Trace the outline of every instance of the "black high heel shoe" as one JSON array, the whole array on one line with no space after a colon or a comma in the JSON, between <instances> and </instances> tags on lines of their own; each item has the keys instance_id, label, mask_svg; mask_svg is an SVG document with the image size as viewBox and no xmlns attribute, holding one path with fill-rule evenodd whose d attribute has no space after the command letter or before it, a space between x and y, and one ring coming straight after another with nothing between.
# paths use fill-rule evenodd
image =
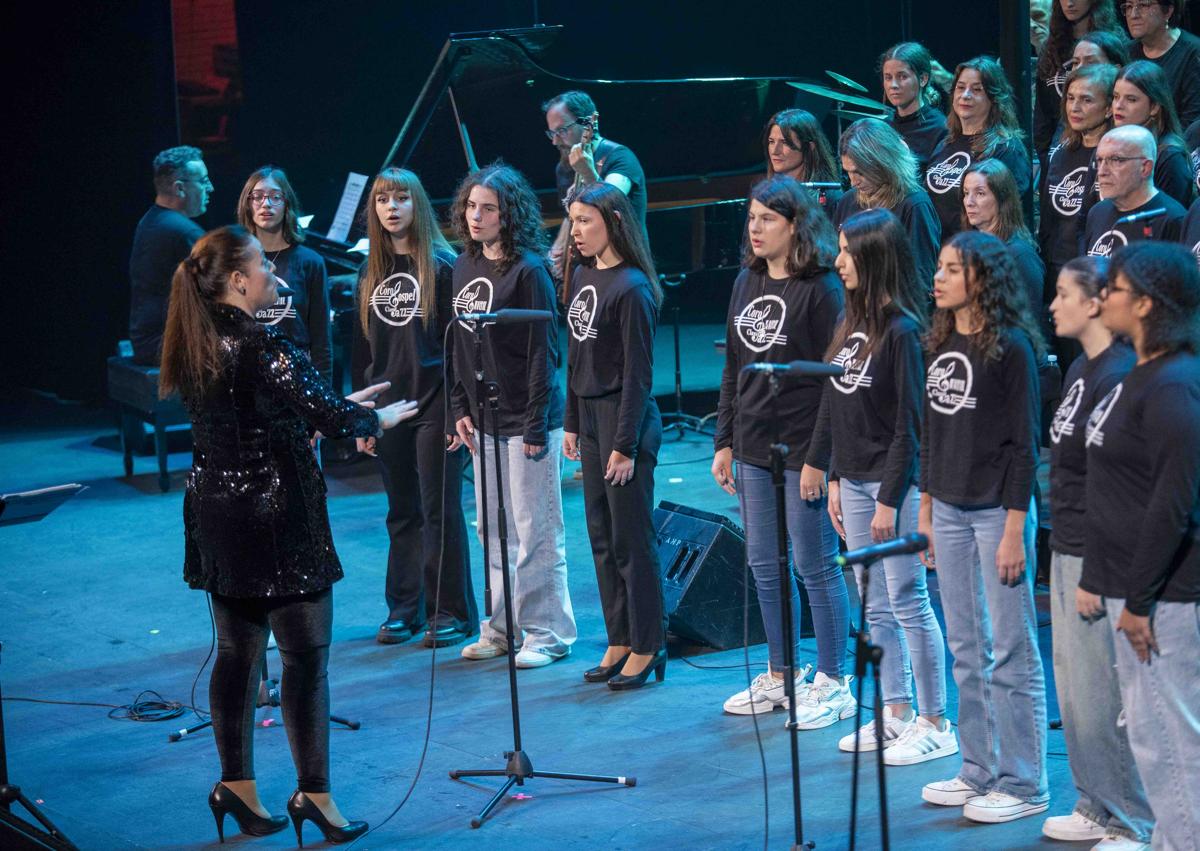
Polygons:
<instances>
[{"instance_id":1,"label":"black high heel shoe","mask_svg":"<svg viewBox=\"0 0 1200 851\"><path fill-rule=\"evenodd\" d=\"M615 690L628 690L640 688L645 684L652 670L658 683L665 679L667 656L666 648L661 648L654 655L646 666L637 674L629 676L621 674L616 675L607 681L608 688Z\"/></svg>"},{"instance_id":2,"label":"black high heel shoe","mask_svg":"<svg viewBox=\"0 0 1200 851\"><path fill-rule=\"evenodd\" d=\"M284 816L271 816L264 818L255 812L234 792L219 781L209 795L208 803L214 816L220 842L224 844L223 827L225 814L233 815L241 832L248 835L261 837L275 833L287 827L288 819Z\"/></svg>"},{"instance_id":3,"label":"black high heel shoe","mask_svg":"<svg viewBox=\"0 0 1200 851\"><path fill-rule=\"evenodd\" d=\"M287 808L297 835L298 846L303 848L302 835L302 825L305 820L313 822L322 832L326 841L332 844L342 844L356 839L368 830L369 824L364 821L349 821L346 825L338 827L331 824L317 805L298 789L288 801Z\"/></svg>"},{"instance_id":4,"label":"black high heel shoe","mask_svg":"<svg viewBox=\"0 0 1200 851\"><path fill-rule=\"evenodd\" d=\"M597 683L606 681L618 674L629 657L628 652L623 657L616 662L610 665L599 665L585 671L583 677L586 682Z\"/></svg>"}]
</instances>

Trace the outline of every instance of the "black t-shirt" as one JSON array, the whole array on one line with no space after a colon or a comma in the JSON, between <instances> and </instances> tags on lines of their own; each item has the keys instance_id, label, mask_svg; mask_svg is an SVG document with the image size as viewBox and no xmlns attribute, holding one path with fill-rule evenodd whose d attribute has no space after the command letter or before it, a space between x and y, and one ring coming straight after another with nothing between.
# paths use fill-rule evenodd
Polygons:
<instances>
[{"instance_id":1,"label":"black t-shirt","mask_svg":"<svg viewBox=\"0 0 1200 851\"><path fill-rule=\"evenodd\" d=\"M275 274L295 292L293 296L279 296L272 306L256 312L255 317L262 324L274 326L302 350L308 353L314 366L328 382L332 383L330 306L327 288L326 268L323 258L314 251L302 245L288 247L278 252L266 252L276 265Z\"/></svg>"},{"instance_id":2,"label":"black t-shirt","mask_svg":"<svg viewBox=\"0 0 1200 851\"><path fill-rule=\"evenodd\" d=\"M917 160L920 174L923 175L933 152L947 135L946 116L936 106L926 105L906 117L894 112L885 121L899 133Z\"/></svg>"},{"instance_id":3,"label":"black t-shirt","mask_svg":"<svg viewBox=\"0 0 1200 851\"><path fill-rule=\"evenodd\" d=\"M1024 332L1007 329L1001 334L1001 353L998 359L986 361L971 343L971 338L954 332L929 359L925 382L926 396L920 460L920 490L946 503L970 509L999 507L1026 512L1030 506L1038 457L1040 391L1034 349Z\"/></svg>"},{"instance_id":4,"label":"black t-shirt","mask_svg":"<svg viewBox=\"0 0 1200 851\"><path fill-rule=\"evenodd\" d=\"M575 268L571 278L571 299L567 312L568 343L567 394L564 428L570 432L579 433L578 399L621 394L613 449L628 457L635 457L646 406L651 393L653 374L653 351L658 312L649 281L641 270L623 264L603 270L581 265Z\"/></svg>"},{"instance_id":5,"label":"black t-shirt","mask_svg":"<svg viewBox=\"0 0 1200 851\"><path fill-rule=\"evenodd\" d=\"M1059 126L1061 114L1061 104L1065 91L1066 80L1070 70L1066 65L1056 65L1050 77L1039 76L1036 82L1036 86L1033 121L1033 139L1035 151L1041 156L1045 154L1053 145L1055 133Z\"/></svg>"},{"instance_id":6,"label":"black t-shirt","mask_svg":"<svg viewBox=\"0 0 1200 851\"><path fill-rule=\"evenodd\" d=\"M367 330L365 335L356 314L352 350L352 385L358 389L387 380L392 386L377 397L376 404L382 406L403 399L418 401L418 417L446 417L446 406L443 391L444 332L453 315L451 303L454 255L448 253L435 255L437 268L435 273L436 315L428 323L421 307L423 288L432 284L418 280L410 255L394 255L390 273L371 287ZM364 281L368 266L365 262L360 270L359 287L368 286ZM446 433L453 433L453 423L446 423Z\"/></svg>"},{"instance_id":7,"label":"black t-shirt","mask_svg":"<svg viewBox=\"0 0 1200 851\"><path fill-rule=\"evenodd\" d=\"M1189 154L1179 143L1176 136L1175 144L1164 144L1159 146L1154 171L1154 184L1157 189L1173 198L1186 208L1194 195L1195 179Z\"/></svg>"},{"instance_id":8,"label":"black t-shirt","mask_svg":"<svg viewBox=\"0 0 1200 851\"><path fill-rule=\"evenodd\" d=\"M1182 226L1182 242L1193 254L1200 264L1200 198L1198 198L1189 209Z\"/></svg>"},{"instance_id":9,"label":"black t-shirt","mask_svg":"<svg viewBox=\"0 0 1200 851\"><path fill-rule=\"evenodd\" d=\"M1078 146L1075 150L1060 144L1050 149L1041 191L1039 237L1039 243L1043 257L1052 268L1058 268L1080 254L1079 247L1088 212L1100 199L1094 163L1095 147Z\"/></svg>"},{"instance_id":10,"label":"black t-shirt","mask_svg":"<svg viewBox=\"0 0 1200 851\"><path fill-rule=\"evenodd\" d=\"M931 287L942 239L939 221L933 203L927 193L918 189L900 201L891 212L899 219L909 236L914 262L919 280ZM834 227L839 231L846 220L863 209L858 201L857 190L851 189L840 200L833 216Z\"/></svg>"},{"instance_id":11,"label":"black t-shirt","mask_svg":"<svg viewBox=\"0 0 1200 851\"><path fill-rule=\"evenodd\" d=\"M1050 445L1050 492L1049 497L1051 525L1050 546L1056 551L1071 556L1083 556L1087 530L1087 516L1085 500L1086 471L1085 427L1092 410L1132 368L1135 362L1135 355L1130 345L1115 340L1108 348L1090 360L1083 353L1071 365L1062 384L1066 389L1049 429Z\"/></svg>"},{"instance_id":12,"label":"black t-shirt","mask_svg":"<svg viewBox=\"0 0 1200 851\"><path fill-rule=\"evenodd\" d=\"M822 395L824 381L818 377L782 378L777 402L773 406L768 375L761 373L741 373L742 368L751 363L787 363L794 360L822 361L843 310L843 284L832 270L822 270L810 276L778 280L744 268L735 280L727 320L726 360L721 383L714 448L732 447L735 459L761 467L770 466L770 446L776 437L774 430L776 412L779 418L779 439L789 446L786 468L800 470L805 462Z\"/></svg>"},{"instance_id":13,"label":"black t-shirt","mask_svg":"<svg viewBox=\"0 0 1200 851\"><path fill-rule=\"evenodd\" d=\"M482 332L484 377L499 384L498 426L489 416L489 429L496 429L501 437L521 436L526 444L545 446L549 432L562 426L564 395L558 380L559 353L557 321L485 326ZM503 275L498 271L496 262L468 252L458 256L453 269L453 314L468 312L495 312L505 308L517 308L556 311L555 291L544 259L531 252L524 253ZM469 415L477 419L478 407L473 336L466 323L458 322L453 329L451 409L456 420Z\"/></svg>"},{"instance_id":14,"label":"black t-shirt","mask_svg":"<svg viewBox=\"0 0 1200 851\"><path fill-rule=\"evenodd\" d=\"M131 297L129 327L135 363L158 365L173 276L180 262L188 257L195 242L205 234L203 228L181 213L155 204L146 212L137 225L133 239L130 260Z\"/></svg>"},{"instance_id":15,"label":"black t-shirt","mask_svg":"<svg viewBox=\"0 0 1200 851\"><path fill-rule=\"evenodd\" d=\"M947 138L932 154L925 176L925 185L941 222L941 236L944 241L962 229L962 212L961 185L964 172L977 159L972 149L976 136L961 135L953 140ZM997 146L991 158L999 160L1008 167L1016 182L1019 193L1024 193L1030 186L1030 162L1024 146L1017 140L1009 140Z\"/></svg>"},{"instance_id":16,"label":"black t-shirt","mask_svg":"<svg viewBox=\"0 0 1200 851\"><path fill-rule=\"evenodd\" d=\"M897 508L912 485L916 483L921 415L923 407L922 385L924 369L920 327L910 318L892 308L886 329L868 354L869 339L864 325L853 332L831 362L847 369L845 375L827 380L807 461L817 469L830 470L839 477L857 481L880 482L877 501Z\"/></svg>"},{"instance_id":17,"label":"black t-shirt","mask_svg":"<svg viewBox=\"0 0 1200 851\"><path fill-rule=\"evenodd\" d=\"M1150 239L1172 241L1179 241L1186 211L1176 200L1161 192L1157 192L1150 200L1136 208L1123 211L1117 210L1112 200L1104 200L1097 203L1088 214L1080 252L1092 256L1110 256L1117 249L1132 242L1146 240L1145 228L1150 227ZM1123 217L1161 208L1166 210L1164 214L1151 219L1114 224Z\"/></svg>"},{"instance_id":18,"label":"black t-shirt","mask_svg":"<svg viewBox=\"0 0 1200 851\"><path fill-rule=\"evenodd\" d=\"M639 160L631 149L603 137L594 150L594 164L601 181L611 174L621 174L632 182L628 195L630 202L644 229L645 225L647 201L646 178ZM560 161L556 167L556 183L559 199L564 202L573 185L576 173L571 167Z\"/></svg>"},{"instance_id":19,"label":"black t-shirt","mask_svg":"<svg viewBox=\"0 0 1200 851\"><path fill-rule=\"evenodd\" d=\"M1162 68L1170 84L1176 109L1181 123L1185 127L1200 117L1200 38L1185 30L1181 30L1178 40L1164 55L1149 60ZM1148 59L1140 42L1134 42L1130 50L1131 60Z\"/></svg>"},{"instance_id":20,"label":"black t-shirt","mask_svg":"<svg viewBox=\"0 0 1200 851\"><path fill-rule=\"evenodd\" d=\"M1027 294L1029 307L1034 316L1040 321L1044 319L1044 312L1042 306L1045 275L1045 264L1030 240L1019 237L1012 237L1006 244Z\"/></svg>"},{"instance_id":21,"label":"black t-shirt","mask_svg":"<svg viewBox=\"0 0 1200 851\"><path fill-rule=\"evenodd\" d=\"M1092 593L1125 600L1126 608L1135 615L1148 616L1155 601L1200 602L1200 356L1182 352L1161 356L1132 369L1093 410L1086 424L1085 441L1087 453L1087 535L1080 587Z\"/></svg>"}]
</instances>

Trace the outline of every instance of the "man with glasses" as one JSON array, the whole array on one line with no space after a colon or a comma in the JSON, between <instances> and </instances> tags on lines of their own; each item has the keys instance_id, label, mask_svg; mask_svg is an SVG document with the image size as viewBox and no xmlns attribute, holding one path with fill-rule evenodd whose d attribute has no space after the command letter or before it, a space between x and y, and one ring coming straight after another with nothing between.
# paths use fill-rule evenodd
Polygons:
<instances>
[{"instance_id":1,"label":"man with glasses","mask_svg":"<svg viewBox=\"0 0 1200 851\"><path fill-rule=\"evenodd\" d=\"M1200 117L1200 38L1181 29L1179 25L1187 0L1172 2L1159 2L1155 0L1126 0L1119 4L1131 36L1135 40L1130 50L1131 60L1147 59L1160 66L1169 80L1180 122L1185 127Z\"/></svg>"},{"instance_id":2,"label":"man with glasses","mask_svg":"<svg viewBox=\"0 0 1200 851\"><path fill-rule=\"evenodd\" d=\"M1095 256L1108 256L1129 243L1146 239L1177 241L1180 237L1185 210L1177 201L1154 187L1153 176L1157 145L1151 132L1140 125L1127 125L1110 130L1101 138L1095 154L1096 182L1102 199L1089 211L1080 252Z\"/></svg>"},{"instance_id":3,"label":"man with glasses","mask_svg":"<svg viewBox=\"0 0 1200 851\"><path fill-rule=\"evenodd\" d=\"M130 312L130 334L136 364L158 365L173 275L178 264L189 255L193 245L204 233L204 229L191 220L206 212L213 187L199 149L189 146L179 146L162 151L154 159L153 170L156 195L154 203L141 219L135 231L130 260L131 297Z\"/></svg>"},{"instance_id":4,"label":"man with glasses","mask_svg":"<svg viewBox=\"0 0 1200 851\"><path fill-rule=\"evenodd\" d=\"M590 124L597 110L590 96L581 91L567 91L542 103L547 125L546 135L559 152L560 160L556 167L556 184L559 198L563 203L578 177L584 185L596 182L606 182L614 185L627 195L644 229L647 199L645 175L636 155L627 147L602 137ZM551 250L551 258L556 272L560 267L561 255L569 234L569 223L565 220ZM584 145L584 133L592 129L591 145Z\"/></svg>"}]
</instances>

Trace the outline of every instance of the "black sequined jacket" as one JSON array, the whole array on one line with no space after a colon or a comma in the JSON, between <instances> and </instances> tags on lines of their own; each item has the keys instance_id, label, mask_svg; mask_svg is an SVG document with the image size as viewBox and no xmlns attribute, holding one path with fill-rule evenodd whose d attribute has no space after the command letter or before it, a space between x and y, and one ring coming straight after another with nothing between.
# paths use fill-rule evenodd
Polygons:
<instances>
[{"instance_id":1,"label":"black sequined jacket","mask_svg":"<svg viewBox=\"0 0 1200 851\"><path fill-rule=\"evenodd\" d=\"M326 486L309 444L309 423L327 437L368 436L378 432L378 419L373 411L340 398L296 347L273 328L261 325L239 309L218 303L214 309L214 321L222 343L222 369L199 396L183 395L193 427L194 459L184 498L185 550L184 578L191 587L231 597L267 597L320 591L344 576L332 540L326 507Z\"/></svg>"}]
</instances>

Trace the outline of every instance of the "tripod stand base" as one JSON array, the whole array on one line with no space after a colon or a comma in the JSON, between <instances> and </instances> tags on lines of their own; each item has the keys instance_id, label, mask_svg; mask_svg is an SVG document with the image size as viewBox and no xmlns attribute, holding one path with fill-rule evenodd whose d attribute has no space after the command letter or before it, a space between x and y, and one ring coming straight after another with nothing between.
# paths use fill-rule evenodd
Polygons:
<instances>
[{"instance_id":1,"label":"tripod stand base","mask_svg":"<svg viewBox=\"0 0 1200 851\"><path fill-rule=\"evenodd\" d=\"M18 786L3 783L0 787L0 847L21 851L28 849L55 849L59 851L78 851L77 847L59 831L21 791ZM10 810L13 803L18 803L31 815L36 819L40 827L23 820Z\"/></svg>"},{"instance_id":2,"label":"tripod stand base","mask_svg":"<svg viewBox=\"0 0 1200 851\"><path fill-rule=\"evenodd\" d=\"M704 435L704 422L702 418L682 413L670 412L662 414L663 430L664 434L671 431L676 432L677 439L681 439L685 433L690 431Z\"/></svg>"},{"instance_id":3,"label":"tripod stand base","mask_svg":"<svg viewBox=\"0 0 1200 851\"><path fill-rule=\"evenodd\" d=\"M507 761L505 769L489 769L455 770L449 772L449 777L455 780L468 777L506 777L505 782L480 812L470 823L472 828L479 828L491 812L504 798L514 785L523 786L526 780L536 777L540 778L605 783L635 787L637 782L635 777L609 776L554 772L535 772L527 755L522 751L504 752Z\"/></svg>"}]
</instances>

